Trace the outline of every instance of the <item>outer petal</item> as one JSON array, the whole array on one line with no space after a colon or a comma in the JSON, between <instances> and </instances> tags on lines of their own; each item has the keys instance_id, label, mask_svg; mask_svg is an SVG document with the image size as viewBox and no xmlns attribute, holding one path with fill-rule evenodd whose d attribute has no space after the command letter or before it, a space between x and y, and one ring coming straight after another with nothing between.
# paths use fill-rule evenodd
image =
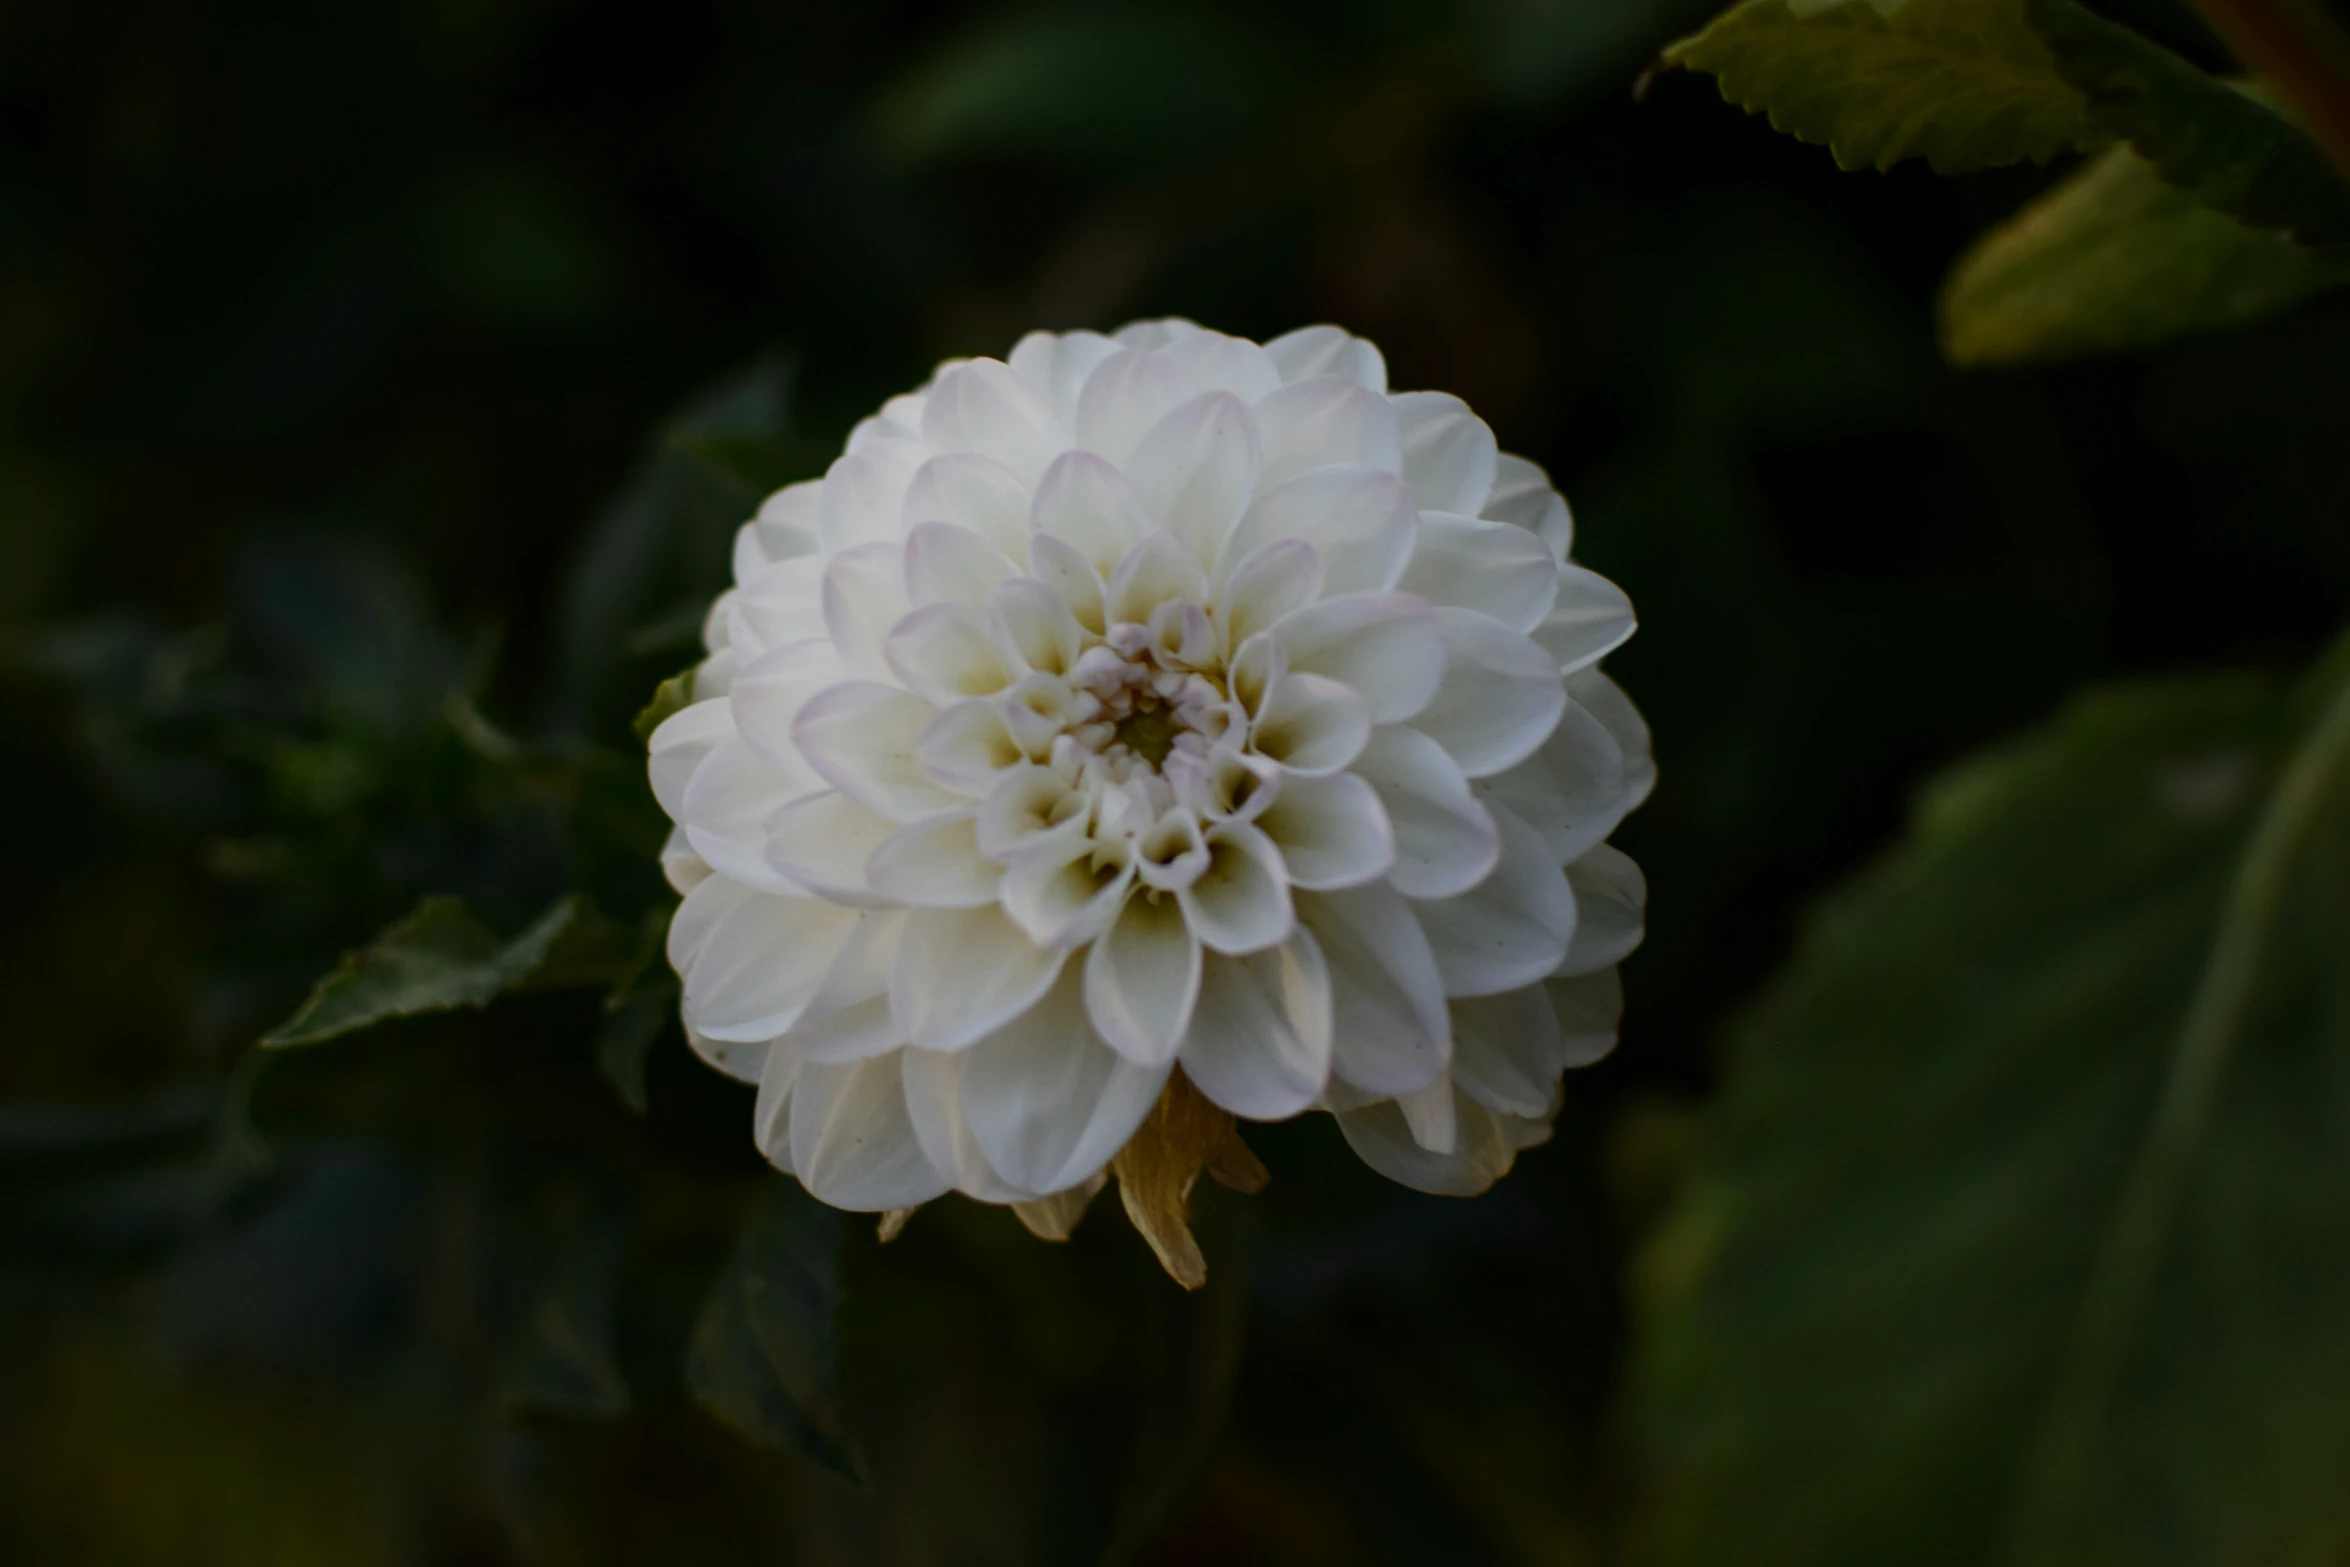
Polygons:
<instances>
[{"instance_id":1,"label":"outer petal","mask_svg":"<svg viewBox=\"0 0 2350 1567\"><path fill-rule=\"evenodd\" d=\"M888 1011L888 987L905 915L896 911L874 910L865 912L832 961L816 991L786 1037L787 1052L807 1060L836 1063L865 1059L894 1050L905 1043Z\"/></svg>"},{"instance_id":2,"label":"outer petal","mask_svg":"<svg viewBox=\"0 0 2350 1567\"><path fill-rule=\"evenodd\" d=\"M1572 1068L1586 1066L1606 1056L1615 1046L1623 1001L1620 979L1616 970L1611 966L1586 975L1546 981L1544 987L1559 1018L1564 1066Z\"/></svg>"},{"instance_id":3,"label":"outer petal","mask_svg":"<svg viewBox=\"0 0 2350 1567\"><path fill-rule=\"evenodd\" d=\"M1035 1196L1010 1184L993 1170L963 1117L963 1082L970 1059L968 1051L949 1054L907 1049L901 1058L908 1110L916 1135L932 1165L951 1186L983 1202L1016 1203Z\"/></svg>"},{"instance_id":4,"label":"outer petal","mask_svg":"<svg viewBox=\"0 0 2350 1567\"><path fill-rule=\"evenodd\" d=\"M1126 476L1109 459L1089 451L1074 451L1055 461L1038 480L1030 516L1032 530L1069 544L1104 579L1150 530L1150 520Z\"/></svg>"},{"instance_id":5,"label":"outer petal","mask_svg":"<svg viewBox=\"0 0 2350 1567\"><path fill-rule=\"evenodd\" d=\"M1353 769L1376 789L1393 828L1398 853L1392 879L1397 889L1414 898L1444 898L1465 892L1490 876L1500 852L1500 838L1493 814L1477 800L1447 753L1433 740L1411 728L1393 727L1378 729Z\"/></svg>"},{"instance_id":6,"label":"outer petal","mask_svg":"<svg viewBox=\"0 0 2350 1567\"><path fill-rule=\"evenodd\" d=\"M1088 1024L1079 975L1070 969L1040 1003L974 1045L961 1086L965 1122L993 1168L1010 1184L1041 1195L1079 1184L1104 1166L1129 1140L1158 1097L1171 1068L1136 1066L1099 1041Z\"/></svg>"},{"instance_id":7,"label":"outer petal","mask_svg":"<svg viewBox=\"0 0 2350 1567\"><path fill-rule=\"evenodd\" d=\"M831 642L817 637L784 644L760 655L740 671L726 699L732 720L748 744L780 769L805 771L809 768L792 737L792 728L808 699L847 680L846 670ZM657 752L663 737L657 730L654 739Z\"/></svg>"},{"instance_id":8,"label":"outer petal","mask_svg":"<svg viewBox=\"0 0 2350 1567\"><path fill-rule=\"evenodd\" d=\"M897 823L842 791L827 790L790 803L771 817L766 830L766 854L777 871L794 883L834 902L873 905L889 901L870 886L867 869L871 855L897 828Z\"/></svg>"},{"instance_id":9,"label":"outer petal","mask_svg":"<svg viewBox=\"0 0 2350 1567\"><path fill-rule=\"evenodd\" d=\"M742 1042L770 1039L788 1029L814 994L830 962L859 920L858 910L815 898L784 898L747 893L718 912L684 976L685 1010L695 1027L713 1039ZM689 893L688 903L728 884L716 877Z\"/></svg>"},{"instance_id":10,"label":"outer petal","mask_svg":"<svg viewBox=\"0 0 2350 1567\"><path fill-rule=\"evenodd\" d=\"M1343 773L1327 777L1294 777L1285 781L1278 796L1257 819L1257 825L1279 848L1287 879L1295 886L1311 890L1329 890L1360 885L1383 878L1396 862L1395 836L1375 791L1359 777Z\"/></svg>"},{"instance_id":11,"label":"outer petal","mask_svg":"<svg viewBox=\"0 0 2350 1567\"><path fill-rule=\"evenodd\" d=\"M1293 929L1294 915L1279 851L1260 829L1235 819L1218 824L1206 837L1210 856L1206 872L1176 893L1191 928L1204 946L1229 956L1261 950L1285 940Z\"/></svg>"},{"instance_id":12,"label":"outer petal","mask_svg":"<svg viewBox=\"0 0 2350 1567\"><path fill-rule=\"evenodd\" d=\"M914 823L898 829L875 847L866 865L866 879L876 893L906 907L975 907L995 903L1003 868L980 854L973 815L967 812Z\"/></svg>"},{"instance_id":13,"label":"outer petal","mask_svg":"<svg viewBox=\"0 0 2350 1567\"><path fill-rule=\"evenodd\" d=\"M1124 347L1103 360L1088 377L1078 400L1075 432L1078 446L1122 466L1156 424L1202 389L1177 358L1166 354Z\"/></svg>"},{"instance_id":14,"label":"outer petal","mask_svg":"<svg viewBox=\"0 0 2350 1567\"><path fill-rule=\"evenodd\" d=\"M884 642L884 654L890 669L916 694L939 707L1001 691L1017 677L999 649L981 612L961 603L938 602L912 612L899 620Z\"/></svg>"},{"instance_id":15,"label":"outer petal","mask_svg":"<svg viewBox=\"0 0 2350 1567\"><path fill-rule=\"evenodd\" d=\"M1454 1039L1453 1081L1462 1092L1488 1108L1504 1114L1532 1117L1547 1115L1566 1061L1558 1018L1545 988L1535 985L1487 997L1454 999L1451 1003Z\"/></svg>"},{"instance_id":16,"label":"outer petal","mask_svg":"<svg viewBox=\"0 0 2350 1567\"><path fill-rule=\"evenodd\" d=\"M1486 1190L1511 1167L1518 1147L1508 1122L1455 1090L1455 1129L1451 1151L1439 1154L1428 1151L1415 1139L1401 1109L1390 1099L1336 1117L1350 1146L1372 1167L1397 1182L1435 1195L1472 1197Z\"/></svg>"},{"instance_id":17,"label":"outer petal","mask_svg":"<svg viewBox=\"0 0 2350 1567\"><path fill-rule=\"evenodd\" d=\"M686 792L701 764L722 741L734 735L736 727L728 699L698 701L667 718L650 736L648 773L656 800L673 821L684 817Z\"/></svg>"},{"instance_id":18,"label":"outer petal","mask_svg":"<svg viewBox=\"0 0 2350 1567\"><path fill-rule=\"evenodd\" d=\"M1468 778L1484 777L1511 767L1535 751L1555 729L1568 699L1552 659L1532 641L1484 615L1461 609L1444 609L1445 669L1437 694L1412 725L1441 744Z\"/></svg>"},{"instance_id":19,"label":"outer petal","mask_svg":"<svg viewBox=\"0 0 2350 1567\"><path fill-rule=\"evenodd\" d=\"M1001 463L1023 482L1033 482L1051 460L1071 446L1071 436L1048 402L1001 362L978 358L943 373L928 394L923 414L923 435L932 450L941 453L980 453Z\"/></svg>"},{"instance_id":20,"label":"outer petal","mask_svg":"<svg viewBox=\"0 0 2350 1567\"><path fill-rule=\"evenodd\" d=\"M1019 569L999 545L974 530L945 521L923 521L910 527L904 548L905 588L909 602L916 608L944 601L983 609L998 585L1015 576ZM1026 546L1024 530L1018 545L1024 557Z\"/></svg>"},{"instance_id":21,"label":"outer petal","mask_svg":"<svg viewBox=\"0 0 2350 1567\"><path fill-rule=\"evenodd\" d=\"M903 504L914 474L931 453L919 442L901 439L885 439L866 443L835 461L827 471L818 503L819 527L825 549L837 551L876 541L893 540L901 535Z\"/></svg>"},{"instance_id":22,"label":"outer petal","mask_svg":"<svg viewBox=\"0 0 2350 1567\"><path fill-rule=\"evenodd\" d=\"M1387 385L1386 366L1377 348L1366 340L1358 338L1335 326L1324 325L1298 329L1266 343L1266 352L1288 384L1323 375L1339 375L1374 392L1385 393Z\"/></svg>"},{"instance_id":23,"label":"outer petal","mask_svg":"<svg viewBox=\"0 0 2350 1567\"><path fill-rule=\"evenodd\" d=\"M846 682L816 695L801 707L791 732L800 752L827 781L895 820L912 821L953 809L959 798L928 778L916 757L916 749L937 714L933 705L909 693L872 682Z\"/></svg>"},{"instance_id":24,"label":"outer petal","mask_svg":"<svg viewBox=\"0 0 2350 1567\"><path fill-rule=\"evenodd\" d=\"M1613 583L1581 567L1569 564L1559 568L1559 592L1554 606L1531 634L1558 662L1569 675L1591 665L1627 641L1637 627L1630 600Z\"/></svg>"},{"instance_id":25,"label":"outer petal","mask_svg":"<svg viewBox=\"0 0 2350 1567\"><path fill-rule=\"evenodd\" d=\"M1324 375L1297 381L1263 398L1254 408L1264 451L1264 484L1276 484L1316 468L1358 464L1401 475L1402 455L1398 424L1385 396L1344 376Z\"/></svg>"},{"instance_id":26,"label":"outer petal","mask_svg":"<svg viewBox=\"0 0 2350 1567\"><path fill-rule=\"evenodd\" d=\"M1646 799L1655 782L1655 768L1651 757L1650 732L1633 703L1609 677L1592 668L1568 676L1569 696L1595 717L1614 737L1624 755L1624 786L1630 798L1626 811L1635 808Z\"/></svg>"},{"instance_id":27,"label":"outer petal","mask_svg":"<svg viewBox=\"0 0 2350 1567\"><path fill-rule=\"evenodd\" d=\"M1435 392L1393 394L1390 399L1402 436L1404 475L1422 510L1456 513L1473 517L1479 514L1496 482L1498 450L1492 431L1455 396Z\"/></svg>"},{"instance_id":28,"label":"outer petal","mask_svg":"<svg viewBox=\"0 0 2350 1567\"><path fill-rule=\"evenodd\" d=\"M1064 424L1074 431L1079 396L1087 379L1102 361L1119 352L1120 345L1099 333L1081 331L1061 334L1032 332L1023 337L1007 358L1008 364L1029 386L1044 397Z\"/></svg>"},{"instance_id":29,"label":"outer petal","mask_svg":"<svg viewBox=\"0 0 2350 1567\"><path fill-rule=\"evenodd\" d=\"M1341 892L1297 895L1301 925L1312 933L1328 964L1333 1002L1334 1069L1341 1078L1371 1093L1391 1095L1422 1089L1444 1071L1450 1055L1449 1023L1441 976L1411 904L1383 885Z\"/></svg>"},{"instance_id":30,"label":"outer petal","mask_svg":"<svg viewBox=\"0 0 2350 1567\"><path fill-rule=\"evenodd\" d=\"M1042 948L1029 940L995 907L951 910L925 909L909 913L891 982L891 1011L906 1038L917 1047L936 1050L962 1049L1035 1005L1064 966L1066 950Z\"/></svg>"},{"instance_id":31,"label":"outer petal","mask_svg":"<svg viewBox=\"0 0 2350 1567\"><path fill-rule=\"evenodd\" d=\"M1580 916L1573 940L1557 971L1563 975L1584 974L1613 965L1633 951L1642 939L1646 885L1638 866L1621 852L1604 843L1568 867L1565 874L1571 885Z\"/></svg>"},{"instance_id":32,"label":"outer petal","mask_svg":"<svg viewBox=\"0 0 2350 1567\"><path fill-rule=\"evenodd\" d=\"M1254 1120L1280 1120L1306 1109L1322 1094L1332 1066L1333 1003L1330 973L1317 940L1302 924L1281 946L1237 959L1211 955L1205 959L1198 1000L1178 1056L1185 1073L1209 1100L1230 1112Z\"/></svg>"},{"instance_id":33,"label":"outer petal","mask_svg":"<svg viewBox=\"0 0 2350 1567\"><path fill-rule=\"evenodd\" d=\"M801 891L772 867L766 855L768 823L787 802L806 791L807 774L801 769L796 777L776 768L754 753L739 736L728 736L704 759L687 788L680 817L689 843L701 858L727 877L763 892L784 897Z\"/></svg>"},{"instance_id":34,"label":"outer petal","mask_svg":"<svg viewBox=\"0 0 2350 1567\"><path fill-rule=\"evenodd\" d=\"M811 1193L829 1205L853 1211L883 1211L914 1206L941 1194L948 1186L923 1151L907 1111L899 1057L894 1053L849 1064L800 1063L791 1091L790 1142L794 1171Z\"/></svg>"},{"instance_id":35,"label":"outer petal","mask_svg":"<svg viewBox=\"0 0 2350 1567\"><path fill-rule=\"evenodd\" d=\"M912 477L903 505L903 520L910 534L925 523L944 523L958 527L986 540L1013 560L1024 558L1030 508L1029 488L999 461L974 453L959 453L931 458Z\"/></svg>"},{"instance_id":36,"label":"outer petal","mask_svg":"<svg viewBox=\"0 0 2350 1567\"><path fill-rule=\"evenodd\" d=\"M1255 751L1291 774L1314 777L1336 773L1355 760L1368 742L1374 726L1371 704L1351 687L1321 675L1292 671L1271 686L1252 729L1251 742Z\"/></svg>"},{"instance_id":37,"label":"outer petal","mask_svg":"<svg viewBox=\"0 0 2350 1567\"><path fill-rule=\"evenodd\" d=\"M1413 559L1397 587L1437 605L1477 611L1518 632L1532 632L1550 612L1558 597L1559 569L1540 538L1511 525L1437 512L1422 512Z\"/></svg>"},{"instance_id":38,"label":"outer petal","mask_svg":"<svg viewBox=\"0 0 2350 1567\"><path fill-rule=\"evenodd\" d=\"M1498 456L1495 483L1481 512L1484 517L1521 527L1541 539L1555 560L1565 560L1573 543L1572 519L1567 506L1542 468L1528 460L1505 453Z\"/></svg>"},{"instance_id":39,"label":"outer petal","mask_svg":"<svg viewBox=\"0 0 2350 1567\"><path fill-rule=\"evenodd\" d=\"M1564 874L1550 859L1539 834L1504 807L1492 812L1501 832L1501 855L1495 872L1469 891L1452 898L1419 903L1413 906L1433 950L1448 997L1489 995L1533 984L1557 969L1577 931L1577 902Z\"/></svg>"},{"instance_id":40,"label":"outer petal","mask_svg":"<svg viewBox=\"0 0 2350 1567\"><path fill-rule=\"evenodd\" d=\"M1564 865L1604 840L1636 802L1626 774L1625 756L1614 736L1586 708L1570 700L1556 729L1531 758L1480 782L1475 788L1481 799L1506 805L1541 833L1555 861Z\"/></svg>"}]
</instances>

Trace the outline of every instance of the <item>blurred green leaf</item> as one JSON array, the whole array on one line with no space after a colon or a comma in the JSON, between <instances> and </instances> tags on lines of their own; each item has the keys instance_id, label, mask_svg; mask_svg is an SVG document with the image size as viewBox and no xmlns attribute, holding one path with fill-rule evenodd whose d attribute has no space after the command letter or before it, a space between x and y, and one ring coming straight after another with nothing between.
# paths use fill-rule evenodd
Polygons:
<instances>
[{"instance_id":1,"label":"blurred green leaf","mask_svg":"<svg viewBox=\"0 0 2350 1567\"><path fill-rule=\"evenodd\" d=\"M1945 354L1958 365L1991 365L2055 359L2154 345L2179 335L2258 320L2299 303L2344 276L2343 270L2277 232L2246 227L2171 184L2128 148L2117 146L1977 241L1951 270L1939 304Z\"/></svg>"},{"instance_id":2,"label":"blurred green leaf","mask_svg":"<svg viewBox=\"0 0 2350 1567\"><path fill-rule=\"evenodd\" d=\"M675 990L638 992L619 999L608 1011L596 1037L596 1066L628 1108L641 1115L648 1109L647 1062L653 1046L678 1005Z\"/></svg>"},{"instance_id":3,"label":"blurred green leaf","mask_svg":"<svg viewBox=\"0 0 2350 1567\"><path fill-rule=\"evenodd\" d=\"M725 1422L753 1438L805 1457L861 1486L868 1484L864 1461L842 1409L840 1359L835 1320L841 1298L840 1257L844 1216L809 1197L794 1180L774 1177L694 1327L686 1358L686 1381L695 1398Z\"/></svg>"},{"instance_id":4,"label":"blurred green leaf","mask_svg":"<svg viewBox=\"0 0 2350 1567\"><path fill-rule=\"evenodd\" d=\"M630 1388L618 1363L614 1319L623 1253L623 1230L616 1213L587 1199L584 1193L567 1193L568 1201L540 1223L561 1245L535 1305L509 1357L499 1392L506 1407L597 1419L612 1419L631 1408Z\"/></svg>"},{"instance_id":5,"label":"blurred green leaf","mask_svg":"<svg viewBox=\"0 0 2350 1567\"><path fill-rule=\"evenodd\" d=\"M477 1008L539 974L559 952L561 942L589 912L584 898L564 896L512 942L501 942L469 913L460 899L432 896L365 947L348 955L315 989L294 1017L263 1038L264 1046L279 1047L319 1042L397 1017L462 1008Z\"/></svg>"},{"instance_id":6,"label":"blurred green leaf","mask_svg":"<svg viewBox=\"0 0 2350 1567\"><path fill-rule=\"evenodd\" d=\"M2308 244L2350 240L2350 189L2322 152L2288 121L2248 92L2215 78L2130 29L2108 21L2070 0L2026 0L2032 23L2049 43L2059 73L2084 95L2093 118L2134 147L2165 180L2192 192L2208 205L2254 227L2286 229Z\"/></svg>"},{"instance_id":7,"label":"blurred green leaf","mask_svg":"<svg viewBox=\"0 0 2350 1567\"><path fill-rule=\"evenodd\" d=\"M1649 1324L1642 1377L1660 1476L1647 1559L1658 1562L1789 1561L1820 1567L1954 1564L2333 1564L2350 1545L2350 1455L2339 1432L2350 1389L2350 979L2350 659L2336 658L2299 702L2267 680L2210 677L2107 692L2081 700L2050 728L1953 772L1926 796L1908 844L1819 913L1792 967L1743 1021L1694 1180L1640 1266Z\"/></svg>"},{"instance_id":8,"label":"blurred green leaf","mask_svg":"<svg viewBox=\"0 0 2350 1567\"><path fill-rule=\"evenodd\" d=\"M631 725L639 741L648 741L655 730L670 717L692 704L697 669L690 668L663 681L650 700L638 713Z\"/></svg>"},{"instance_id":9,"label":"blurred green leaf","mask_svg":"<svg viewBox=\"0 0 2350 1567\"><path fill-rule=\"evenodd\" d=\"M2089 149L2102 139L2078 91L2059 76L2047 46L2025 19L2022 0L1908 0L1889 15L1862 1L1746 0L1700 32L1669 47L1666 61L1715 74L1724 97L1752 112L1767 112L1773 126L1808 142L1830 146L1840 167L1887 169L1908 157L1923 157L1938 173L1953 174Z\"/></svg>"},{"instance_id":10,"label":"blurred green leaf","mask_svg":"<svg viewBox=\"0 0 2350 1567\"><path fill-rule=\"evenodd\" d=\"M1208 13L1098 8L1014 12L992 18L907 75L877 105L876 126L883 145L908 161L1008 151L1053 157L1084 168L1120 168L1198 157L1245 131L1299 85L1257 30L1232 18Z\"/></svg>"}]
</instances>

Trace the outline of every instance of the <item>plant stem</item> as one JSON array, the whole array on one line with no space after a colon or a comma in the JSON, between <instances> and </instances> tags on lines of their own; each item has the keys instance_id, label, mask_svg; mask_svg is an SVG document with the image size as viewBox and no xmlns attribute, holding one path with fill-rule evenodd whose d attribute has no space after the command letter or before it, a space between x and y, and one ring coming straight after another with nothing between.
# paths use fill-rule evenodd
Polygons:
<instances>
[{"instance_id":1,"label":"plant stem","mask_svg":"<svg viewBox=\"0 0 2350 1567\"><path fill-rule=\"evenodd\" d=\"M2350 177L2350 29L2328 11L2325 0L2194 0L2198 10L2245 66L2274 84L2305 131L2324 148L2345 175Z\"/></svg>"},{"instance_id":2,"label":"plant stem","mask_svg":"<svg viewBox=\"0 0 2350 1567\"><path fill-rule=\"evenodd\" d=\"M2263 954L2278 919L2304 840L2350 767L2350 678L2344 678L2292 757L2244 852L2225 899L2215 937L2175 1047L2156 1116L2131 1168L2073 1323L2050 1400L2019 1480L2002 1559L2013 1567L2056 1567L2067 1559L2068 1528L2125 1361L2131 1337L2215 1109L2219 1088L2256 994Z\"/></svg>"}]
</instances>

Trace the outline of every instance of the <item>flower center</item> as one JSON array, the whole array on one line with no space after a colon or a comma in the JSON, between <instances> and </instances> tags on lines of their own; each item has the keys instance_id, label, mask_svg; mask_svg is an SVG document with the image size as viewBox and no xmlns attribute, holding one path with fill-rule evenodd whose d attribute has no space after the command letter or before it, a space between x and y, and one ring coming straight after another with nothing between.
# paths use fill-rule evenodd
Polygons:
<instances>
[{"instance_id":1,"label":"flower center","mask_svg":"<svg viewBox=\"0 0 2350 1567\"><path fill-rule=\"evenodd\" d=\"M1114 726L1113 744L1121 745L1152 769L1160 768L1173 747L1180 730L1174 714L1155 700L1146 705L1138 703L1133 714Z\"/></svg>"}]
</instances>

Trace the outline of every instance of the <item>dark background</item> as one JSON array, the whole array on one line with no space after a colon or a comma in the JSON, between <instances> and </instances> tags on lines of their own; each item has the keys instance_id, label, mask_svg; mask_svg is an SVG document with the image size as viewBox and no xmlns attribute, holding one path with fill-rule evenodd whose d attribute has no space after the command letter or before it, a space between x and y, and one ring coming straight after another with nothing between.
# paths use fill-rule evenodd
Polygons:
<instances>
[{"instance_id":1,"label":"dark background","mask_svg":"<svg viewBox=\"0 0 2350 1567\"><path fill-rule=\"evenodd\" d=\"M1955 374L1935 351L1933 290L1962 246L2048 175L1855 174L1725 105L1706 77L1636 78L1708 0L1478 0L1478 4L641 6L530 0L0 7L0 1171L0 1308L0 1553L19 1563L1078 1561L1155 1533L1157 1563L1601 1560L1641 1493L1639 1454L1618 1408L1633 1249L1671 1187L1720 1022L1783 960L1806 904L1891 841L1922 775L2041 716L2084 680L2218 666L2299 667L2325 643L2350 580L2350 309L2340 295L2265 326L2144 356L2025 372ZM881 1252L859 1227L848 1258L847 1382L878 1489L868 1497L711 1424L674 1385L684 1326L755 1180L747 1098L660 1037L642 1121L592 1070L593 1003L553 996L376 1035L255 1078L251 1045L334 959L431 891L462 891L503 932L568 885L643 904L657 831L626 725L655 682L679 667L755 487L818 472L855 418L950 354L1004 353L1020 332L1169 313L1255 337L1333 319L1381 344L1396 385L1457 391L1568 494L1581 558L1632 593L1644 632L1609 665L1654 725L1662 785L1620 835L1653 889L1619 1053L1571 1080L1557 1138L1486 1199L1461 1205L1386 1188L1317 1120L1253 1135L1276 1180L1260 1200L1210 1205L1210 1298L1180 1303L1107 1210L1059 1251L954 1200ZM519 1395L531 1343L577 1279L608 1315L630 1412L605 1388ZM2213 59L2179 12L2148 4L2134 19Z\"/></svg>"}]
</instances>

